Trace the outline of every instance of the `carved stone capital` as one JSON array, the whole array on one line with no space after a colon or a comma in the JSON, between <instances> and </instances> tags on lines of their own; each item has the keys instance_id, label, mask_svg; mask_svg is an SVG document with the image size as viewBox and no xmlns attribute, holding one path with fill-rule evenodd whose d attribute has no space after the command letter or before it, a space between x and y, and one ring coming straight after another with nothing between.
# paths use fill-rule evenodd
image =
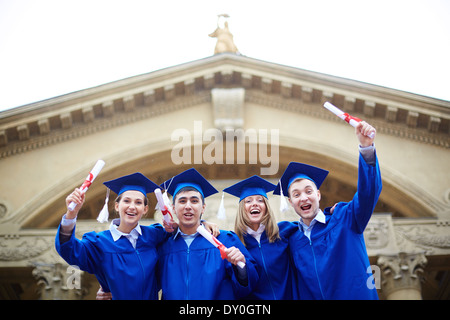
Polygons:
<instances>
[{"instance_id":1,"label":"carved stone capital","mask_svg":"<svg viewBox=\"0 0 450 320\"><path fill-rule=\"evenodd\" d=\"M397 255L391 255L393 256L383 255L379 256L377 263L381 269L382 277L381 288L383 292L388 300L407 299L421 299L421 279L423 275L423 269L427 263L427 260L424 253L408 254L404 252L401 252Z\"/></svg>"},{"instance_id":2,"label":"carved stone capital","mask_svg":"<svg viewBox=\"0 0 450 320\"><path fill-rule=\"evenodd\" d=\"M32 272L33 276L37 281L41 300L80 300L89 292L85 285L82 285L83 272L76 266L68 266L60 263L52 264L39 264L35 263L35 268Z\"/></svg>"}]
</instances>

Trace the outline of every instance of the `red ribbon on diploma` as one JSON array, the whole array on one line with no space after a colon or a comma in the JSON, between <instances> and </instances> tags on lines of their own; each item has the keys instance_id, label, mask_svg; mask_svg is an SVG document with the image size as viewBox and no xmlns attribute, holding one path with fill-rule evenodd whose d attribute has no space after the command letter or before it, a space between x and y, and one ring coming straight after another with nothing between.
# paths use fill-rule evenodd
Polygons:
<instances>
[{"instance_id":1,"label":"red ribbon on diploma","mask_svg":"<svg viewBox=\"0 0 450 320\"><path fill-rule=\"evenodd\" d=\"M350 120L354 120L358 122L361 122L362 120L356 117L352 116L347 113L343 113L343 116L345 116L345 119L344 120L348 123L350 123Z\"/></svg>"},{"instance_id":2,"label":"red ribbon on diploma","mask_svg":"<svg viewBox=\"0 0 450 320\"><path fill-rule=\"evenodd\" d=\"M362 120L356 117L352 116L347 113L345 113L341 110L329 102L325 102L323 106L331 112L354 127L355 129ZM372 139L375 137L375 132L371 131L367 136Z\"/></svg>"},{"instance_id":3,"label":"red ribbon on diploma","mask_svg":"<svg viewBox=\"0 0 450 320\"><path fill-rule=\"evenodd\" d=\"M197 229L198 232L209 242L220 250L220 254L222 259L226 259L227 255L225 251L227 248L217 239L205 229L203 225L199 225ZM237 264L240 268L244 268L245 267L245 263L241 261L238 261Z\"/></svg>"},{"instance_id":4,"label":"red ribbon on diploma","mask_svg":"<svg viewBox=\"0 0 450 320\"><path fill-rule=\"evenodd\" d=\"M80 189L83 190L86 188L87 189L91 186L94 177L92 173L90 172L88 176L81 186Z\"/></svg>"},{"instance_id":5,"label":"red ribbon on diploma","mask_svg":"<svg viewBox=\"0 0 450 320\"><path fill-rule=\"evenodd\" d=\"M220 254L222 259L226 259L227 257L227 255L225 251L226 247L214 237L212 237L213 241L219 246L217 247L220 251Z\"/></svg>"},{"instance_id":6,"label":"red ribbon on diploma","mask_svg":"<svg viewBox=\"0 0 450 320\"><path fill-rule=\"evenodd\" d=\"M168 208L165 204L163 196L161 192L161 189L157 188L154 191L155 195L157 199L157 203L160 210L163 215L163 217L167 224L170 224L170 219L172 219L173 221L173 217ZM170 218L169 220L168 216L170 216Z\"/></svg>"},{"instance_id":7,"label":"red ribbon on diploma","mask_svg":"<svg viewBox=\"0 0 450 320\"><path fill-rule=\"evenodd\" d=\"M167 213L169 215L172 220L173 220L173 216L172 215L168 209L167 206L164 205L164 209L162 210L161 211L164 217Z\"/></svg>"}]
</instances>

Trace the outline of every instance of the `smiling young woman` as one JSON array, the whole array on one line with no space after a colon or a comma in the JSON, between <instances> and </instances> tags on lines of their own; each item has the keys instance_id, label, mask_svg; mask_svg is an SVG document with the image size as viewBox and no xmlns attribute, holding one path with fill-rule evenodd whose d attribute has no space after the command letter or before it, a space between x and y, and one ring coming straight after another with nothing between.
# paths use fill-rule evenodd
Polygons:
<instances>
[{"instance_id":1,"label":"smiling young woman","mask_svg":"<svg viewBox=\"0 0 450 320\"><path fill-rule=\"evenodd\" d=\"M267 199L263 196L259 195L253 195L245 198L239 202L238 213L235 222L235 231L243 243L245 244L244 234L247 234L247 226L254 231L257 231L260 226L264 224L265 231L270 243L280 238L279 233L279 228L277 224L276 219L270 206Z\"/></svg>"},{"instance_id":2,"label":"smiling young woman","mask_svg":"<svg viewBox=\"0 0 450 320\"><path fill-rule=\"evenodd\" d=\"M118 213L120 218L120 223L117 229L124 233L130 233L137 225L139 221L148 211L148 202L147 197L140 192L139 191L129 190L118 196L115 202L115 209Z\"/></svg>"},{"instance_id":3,"label":"smiling young woman","mask_svg":"<svg viewBox=\"0 0 450 320\"><path fill-rule=\"evenodd\" d=\"M111 292L113 299L126 299L141 300L158 299L157 283L155 270L158 258L157 248L168 236L160 224L145 226L139 225L139 221L148 211L147 193L153 192L158 186L139 172L103 183L110 189L118 195L115 204L115 209L118 213L120 218L112 221L109 229L98 233L92 232L84 234L81 240L77 239L74 232L78 213L85 201L85 194L76 188L66 199L67 211L63 217L55 239L55 244L57 251L65 261L72 265L78 265L81 270L94 274L105 292ZM68 205L72 202L76 203L74 210L70 210Z\"/></svg>"},{"instance_id":4,"label":"smiling young woman","mask_svg":"<svg viewBox=\"0 0 450 320\"><path fill-rule=\"evenodd\" d=\"M292 299L292 288L291 267L289 258L288 241L289 237L297 228L296 224L285 221L277 223L274 215L267 198L267 192L274 190L275 185L257 176L253 176L224 189L223 191L239 198L239 204L238 211L235 222L235 232L239 237L255 260L259 271L260 269L258 284L249 297L251 299L277 300L278 299Z\"/></svg>"}]
</instances>

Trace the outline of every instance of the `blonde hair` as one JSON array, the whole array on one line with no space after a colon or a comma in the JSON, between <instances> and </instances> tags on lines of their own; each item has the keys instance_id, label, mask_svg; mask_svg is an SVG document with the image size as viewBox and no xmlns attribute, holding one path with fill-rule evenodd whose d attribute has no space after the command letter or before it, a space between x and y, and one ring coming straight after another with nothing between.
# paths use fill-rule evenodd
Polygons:
<instances>
[{"instance_id":1,"label":"blonde hair","mask_svg":"<svg viewBox=\"0 0 450 320\"><path fill-rule=\"evenodd\" d=\"M280 239L279 230L275 217L267 199L263 197L266 207L266 214L262 218L261 222L265 227L266 234L268 239L270 243L272 243L279 239ZM239 202L238 212L236 216L235 223L235 232L238 236L243 244L245 245L244 235L247 234L247 227L251 224L245 211L245 204L244 199Z\"/></svg>"}]
</instances>

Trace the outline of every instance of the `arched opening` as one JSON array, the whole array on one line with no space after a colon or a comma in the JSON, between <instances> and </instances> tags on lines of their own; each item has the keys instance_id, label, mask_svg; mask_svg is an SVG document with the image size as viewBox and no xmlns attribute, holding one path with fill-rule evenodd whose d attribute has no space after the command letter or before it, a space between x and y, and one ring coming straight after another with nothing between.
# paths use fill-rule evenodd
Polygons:
<instances>
[{"instance_id":1,"label":"arched opening","mask_svg":"<svg viewBox=\"0 0 450 320\"><path fill-rule=\"evenodd\" d=\"M171 160L171 149L157 153L148 153L135 160L115 166L111 165L105 168L89 190L86 202L79 214L79 219L95 219L103 206L105 199L106 189L102 182L135 172L141 172L156 183L160 184L175 175L189 168L194 167L210 181L223 180L240 180L255 175L261 175L261 168L266 167L260 164L207 164L194 164L188 163L175 166ZM263 176L264 178L278 180L290 161L302 162L329 170L329 175L321 187L322 198L321 207L331 206L340 201L350 201L356 191L357 179L357 160L353 165L330 156L306 150L280 146L279 151L278 173L272 176ZM391 212L393 217L416 217L433 216L429 209L424 207L415 199L409 196L405 188L399 189L389 182L389 177L383 177L383 190L374 212ZM51 228L57 226L62 215L65 211L65 196L72 191L69 187L63 196L58 197L49 202L42 203L39 208L23 226L25 228ZM147 218L152 219L155 213L154 206L156 200L152 193L149 199L151 204ZM109 206L111 215L113 211L114 195L110 196ZM213 198L208 202L220 201L219 196ZM245 149L249 150L248 142ZM192 146L192 155L194 151Z\"/></svg>"}]
</instances>

